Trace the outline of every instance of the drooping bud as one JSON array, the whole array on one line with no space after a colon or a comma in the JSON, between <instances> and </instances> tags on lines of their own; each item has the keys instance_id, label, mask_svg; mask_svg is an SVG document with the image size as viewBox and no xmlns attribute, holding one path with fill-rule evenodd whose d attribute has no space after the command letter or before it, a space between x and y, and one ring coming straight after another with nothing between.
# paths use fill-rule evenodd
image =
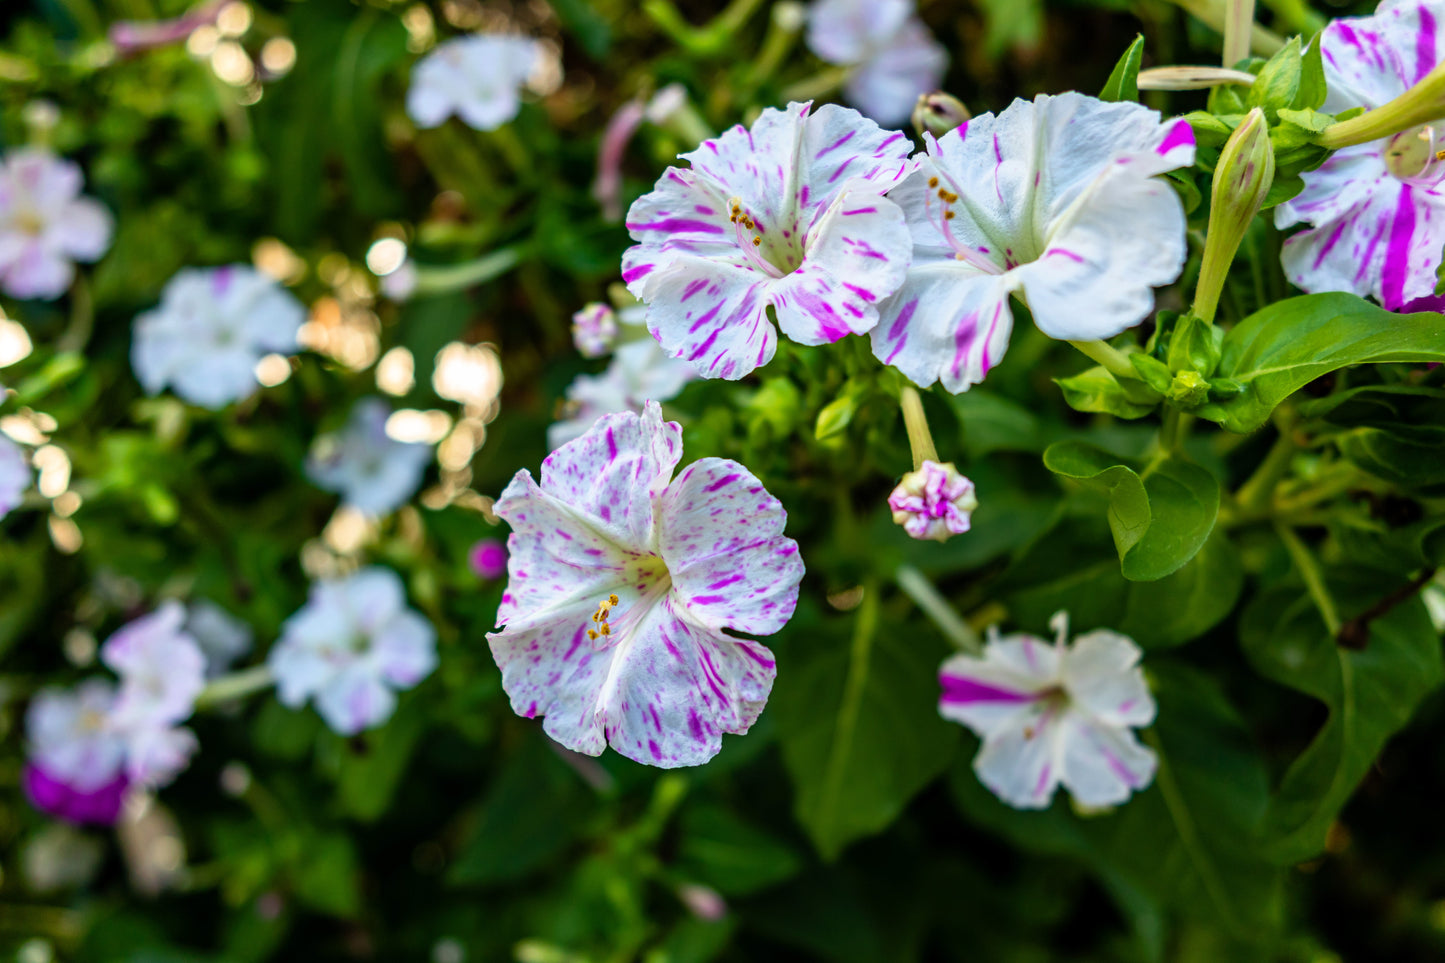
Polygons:
<instances>
[{"instance_id":1,"label":"drooping bud","mask_svg":"<svg viewBox=\"0 0 1445 963\"><path fill-rule=\"evenodd\" d=\"M921 135L926 132L931 133L936 137L940 137L964 124L971 118L971 114L965 105L957 98L941 90L921 95L917 102L912 115L912 123Z\"/></svg>"},{"instance_id":2,"label":"drooping bud","mask_svg":"<svg viewBox=\"0 0 1445 963\"><path fill-rule=\"evenodd\" d=\"M926 460L920 468L905 475L889 497L888 502L894 522L902 526L910 537L921 540L945 541L954 535L965 533L971 528L971 514L978 506L974 483L958 472L953 464Z\"/></svg>"},{"instance_id":3,"label":"drooping bud","mask_svg":"<svg viewBox=\"0 0 1445 963\"><path fill-rule=\"evenodd\" d=\"M1140 71L1137 78L1137 85L1140 90L1183 90L1204 89L1227 85L1251 86L1257 77L1247 72L1218 67L1181 65L1158 67Z\"/></svg>"},{"instance_id":4,"label":"drooping bud","mask_svg":"<svg viewBox=\"0 0 1445 963\"><path fill-rule=\"evenodd\" d=\"M1207 322L1212 322L1229 268L1247 228L1260 209L1273 183L1275 166L1274 156L1263 111L1257 107L1249 112L1225 144L1214 172L1208 230L1193 310L1195 315Z\"/></svg>"},{"instance_id":5,"label":"drooping bud","mask_svg":"<svg viewBox=\"0 0 1445 963\"><path fill-rule=\"evenodd\" d=\"M1445 61L1441 61L1424 77L1402 94L1381 106L1350 119L1333 124L1322 132L1316 142L1323 147L1333 150L1394 136L1428 123L1445 119Z\"/></svg>"},{"instance_id":6,"label":"drooping bud","mask_svg":"<svg viewBox=\"0 0 1445 963\"><path fill-rule=\"evenodd\" d=\"M611 352L619 331L616 312L609 305L599 302L592 302L574 314L572 329L574 343L578 351L586 358L601 358Z\"/></svg>"}]
</instances>

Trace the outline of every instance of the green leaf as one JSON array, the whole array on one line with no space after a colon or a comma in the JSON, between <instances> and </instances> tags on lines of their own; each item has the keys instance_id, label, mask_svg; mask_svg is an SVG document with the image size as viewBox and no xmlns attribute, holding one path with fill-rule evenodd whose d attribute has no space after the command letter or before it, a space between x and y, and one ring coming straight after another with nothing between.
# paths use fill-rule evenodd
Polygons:
<instances>
[{"instance_id":1,"label":"green leaf","mask_svg":"<svg viewBox=\"0 0 1445 963\"><path fill-rule=\"evenodd\" d=\"M354 917L359 913L361 905L360 884L360 867L355 848L349 837L341 833L328 833L319 835L308 835L301 846L292 877L293 888L298 901L321 913L343 917Z\"/></svg>"},{"instance_id":2,"label":"green leaf","mask_svg":"<svg viewBox=\"0 0 1445 963\"><path fill-rule=\"evenodd\" d=\"M946 767L961 737L959 727L944 722L937 714L937 668L948 652L932 633L909 632L893 621L879 628L877 588L868 586L850 632L847 620L829 619L804 631L793 630L788 640L790 671L779 676L769 707L776 715L784 762L796 789L794 812L823 857L832 861L852 840L878 832L891 824L914 794Z\"/></svg>"},{"instance_id":3,"label":"green leaf","mask_svg":"<svg viewBox=\"0 0 1445 963\"><path fill-rule=\"evenodd\" d=\"M1192 314L1186 314L1179 317L1169 339L1167 354L1167 362L1170 372L1195 371L1207 378L1213 375L1219 361L1224 333L1223 329L1205 322Z\"/></svg>"},{"instance_id":4,"label":"green leaf","mask_svg":"<svg viewBox=\"0 0 1445 963\"><path fill-rule=\"evenodd\" d=\"M1329 708L1329 717L1315 739L1288 770L1273 799L1267 821L1270 857L1284 866L1312 858L1323 852L1328 830L1389 739L1407 723L1422 699L1442 682L1441 644L1422 601L1410 597L1370 623L1368 643L1360 651L1342 647L1330 636L1310 599L1294 587L1276 587L1261 593L1245 611L1240 623L1240 642L1247 658L1262 675L1318 699ZM1373 605L1392 591L1390 583L1342 585L1331 581L1331 590L1344 615Z\"/></svg>"},{"instance_id":5,"label":"green leaf","mask_svg":"<svg viewBox=\"0 0 1445 963\"><path fill-rule=\"evenodd\" d=\"M1438 441L1431 444L1419 444L1390 431L1372 428L1360 428L1336 437L1335 441L1344 457L1365 471L1386 481L1408 488L1430 488L1445 484L1445 449Z\"/></svg>"},{"instance_id":6,"label":"green leaf","mask_svg":"<svg viewBox=\"0 0 1445 963\"><path fill-rule=\"evenodd\" d=\"M1365 363L1424 363L1445 361L1445 330L1438 313L1395 314L1347 293L1327 293L1302 296L1275 303L1246 318L1225 335L1218 375L1241 382L1247 389L1231 401L1203 406L1197 413L1237 432L1250 432L1263 425L1276 405L1307 383L1346 365Z\"/></svg>"},{"instance_id":7,"label":"green leaf","mask_svg":"<svg viewBox=\"0 0 1445 963\"><path fill-rule=\"evenodd\" d=\"M420 700L404 696L397 711L385 726L368 736L366 753L347 753L342 756L337 788L340 802L347 813L363 821L374 821L386 812L425 727L425 718Z\"/></svg>"},{"instance_id":8,"label":"green leaf","mask_svg":"<svg viewBox=\"0 0 1445 963\"><path fill-rule=\"evenodd\" d=\"M1056 474L1075 479L1109 496L1108 519L1125 578L1148 582L1171 574L1191 559L1204 544L1214 526L1219 504L1219 484L1210 472L1175 455L1159 459L1142 468L1142 463L1122 464L1120 459L1093 445L1068 440L1049 447L1044 454L1044 465Z\"/></svg>"},{"instance_id":9,"label":"green leaf","mask_svg":"<svg viewBox=\"0 0 1445 963\"><path fill-rule=\"evenodd\" d=\"M1116 64L1099 96L1103 101L1139 101L1139 94L1137 80L1141 65L1144 45L1144 36L1139 34Z\"/></svg>"},{"instance_id":10,"label":"green leaf","mask_svg":"<svg viewBox=\"0 0 1445 963\"><path fill-rule=\"evenodd\" d=\"M1246 108L1263 107L1268 120L1273 123L1280 108L1298 107L1296 100L1300 90L1303 68L1300 41L1298 37L1293 38L1264 65L1254 83L1249 89L1245 102Z\"/></svg>"},{"instance_id":11,"label":"green leaf","mask_svg":"<svg viewBox=\"0 0 1445 963\"><path fill-rule=\"evenodd\" d=\"M728 809L717 805L704 804L687 809L681 818L677 870L683 875L707 884L727 895L745 895L778 883L801 871L803 862L795 851L778 839L750 825Z\"/></svg>"},{"instance_id":12,"label":"green leaf","mask_svg":"<svg viewBox=\"0 0 1445 963\"><path fill-rule=\"evenodd\" d=\"M1312 113L1322 106L1327 96L1327 87L1323 65L1322 46L1320 34L1316 34L1305 48L1301 64L1301 74L1299 86L1294 102L1293 107ZM1279 116L1284 117L1285 111L1281 110Z\"/></svg>"},{"instance_id":13,"label":"green leaf","mask_svg":"<svg viewBox=\"0 0 1445 963\"><path fill-rule=\"evenodd\" d=\"M1141 418L1151 413L1157 406L1158 402L1145 402L1137 389L1132 392L1118 381L1100 365L1073 376L1054 379L1062 390L1066 403L1076 410L1087 412L1106 413L1127 419ZM1140 388L1148 387L1141 383Z\"/></svg>"}]
</instances>

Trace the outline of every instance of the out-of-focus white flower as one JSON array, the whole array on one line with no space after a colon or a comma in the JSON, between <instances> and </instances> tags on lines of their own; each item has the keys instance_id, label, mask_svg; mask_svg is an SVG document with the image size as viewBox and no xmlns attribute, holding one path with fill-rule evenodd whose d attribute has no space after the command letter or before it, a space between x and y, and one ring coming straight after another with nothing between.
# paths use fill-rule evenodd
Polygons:
<instances>
[{"instance_id":1,"label":"out-of-focus white flower","mask_svg":"<svg viewBox=\"0 0 1445 963\"><path fill-rule=\"evenodd\" d=\"M476 130L493 130L513 119L520 110L520 90L539 65L543 49L536 41L526 37L503 35L471 35L452 39L441 44L415 64L407 97L407 112L418 125L425 128L438 127L453 113Z\"/></svg>"},{"instance_id":2,"label":"out-of-focus white flower","mask_svg":"<svg viewBox=\"0 0 1445 963\"><path fill-rule=\"evenodd\" d=\"M823 61L852 68L844 88L846 98L863 113L886 126L898 126L908 119L919 96L938 87L948 67L948 54L915 15L913 0L815 0L809 10L807 44Z\"/></svg>"},{"instance_id":3,"label":"out-of-focus white flower","mask_svg":"<svg viewBox=\"0 0 1445 963\"><path fill-rule=\"evenodd\" d=\"M21 503L24 492L31 486L33 475L23 449L7 437L0 435L0 520Z\"/></svg>"},{"instance_id":4,"label":"out-of-focus white flower","mask_svg":"<svg viewBox=\"0 0 1445 963\"><path fill-rule=\"evenodd\" d=\"M386 434L386 423L392 412L389 404L378 398L366 398L357 402L344 429L336 434L324 436L318 440L307 463L307 476L319 487L342 495L344 504L373 516L385 515L404 504L416 491L432 455L431 445L396 441Z\"/></svg>"},{"instance_id":5,"label":"out-of-focus white flower","mask_svg":"<svg viewBox=\"0 0 1445 963\"><path fill-rule=\"evenodd\" d=\"M84 181L79 166L39 148L23 148L9 153L0 163L0 286L11 296L24 299L55 299L64 293L74 277L74 262L94 262L109 248L113 227L111 215L98 201L79 195Z\"/></svg>"},{"instance_id":6,"label":"out-of-focus white flower","mask_svg":"<svg viewBox=\"0 0 1445 963\"><path fill-rule=\"evenodd\" d=\"M226 672L234 661L251 651L253 641L253 632L249 625L233 616L218 605L208 600L198 599L189 604L184 629L198 644L206 660L205 671L206 678L214 678Z\"/></svg>"},{"instance_id":7,"label":"out-of-focus white flower","mask_svg":"<svg viewBox=\"0 0 1445 963\"><path fill-rule=\"evenodd\" d=\"M601 375L585 375L577 377L565 392L570 416L551 425L548 430L548 447L553 450L580 436L603 415L628 411L640 412L647 400L662 402L674 398L685 385L697 377L695 369L688 363L669 357L652 338L646 337L623 345L617 349L609 366Z\"/></svg>"},{"instance_id":8,"label":"out-of-focus white flower","mask_svg":"<svg viewBox=\"0 0 1445 963\"><path fill-rule=\"evenodd\" d=\"M273 353L288 354L298 350L297 333L307 313L301 303L275 281L245 264L206 269L184 268L166 285L159 308L136 317L131 357L136 376L148 393L155 394L168 385L183 399L214 410L251 395L259 385L254 369L263 356Z\"/></svg>"},{"instance_id":9,"label":"out-of-focus white flower","mask_svg":"<svg viewBox=\"0 0 1445 963\"><path fill-rule=\"evenodd\" d=\"M371 566L341 580L322 580L313 584L307 604L288 619L268 660L276 679L278 697L283 704L297 709L310 698L329 727L343 735L351 735L386 721L395 709L396 691L411 688L432 672L437 662L434 629L428 621L407 607L401 579L389 569Z\"/></svg>"},{"instance_id":10,"label":"out-of-focus white flower","mask_svg":"<svg viewBox=\"0 0 1445 963\"><path fill-rule=\"evenodd\" d=\"M89 679L70 690L44 689L34 696L26 713L27 763L23 778L25 792L37 809L72 823L113 823L118 816L129 781L125 773L126 747L124 739L110 728L109 718L116 699L115 689L107 680Z\"/></svg>"},{"instance_id":11,"label":"out-of-focus white flower","mask_svg":"<svg viewBox=\"0 0 1445 963\"><path fill-rule=\"evenodd\" d=\"M418 272L415 262L408 256L396 269L380 277L380 288L383 295L396 302L406 302L416 290L418 280Z\"/></svg>"}]
</instances>

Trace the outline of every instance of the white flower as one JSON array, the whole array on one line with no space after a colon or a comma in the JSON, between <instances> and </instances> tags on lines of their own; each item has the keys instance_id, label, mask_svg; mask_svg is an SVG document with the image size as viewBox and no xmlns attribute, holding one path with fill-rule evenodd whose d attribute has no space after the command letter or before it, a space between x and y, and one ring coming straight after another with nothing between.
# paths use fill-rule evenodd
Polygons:
<instances>
[{"instance_id":1,"label":"white flower","mask_svg":"<svg viewBox=\"0 0 1445 963\"><path fill-rule=\"evenodd\" d=\"M0 520L21 504L25 491L30 487L32 480L32 472L23 449L7 437L0 434Z\"/></svg>"},{"instance_id":2,"label":"white flower","mask_svg":"<svg viewBox=\"0 0 1445 963\"><path fill-rule=\"evenodd\" d=\"M26 715L27 763L22 777L26 794L39 810L70 822L110 824L118 817L129 782L126 773L126 741L109 727L109 718L115 699L115 689L106 679L89 679L70 690L44 688L32 699Z\"/></svg>"},{"instance_id":3,"label":"white flower","mask_svg":"<svg viewBox=\"0 0 1445 963\"><path fill-rule=\"evenodd\" d=\"M530 38L504 35L472 35L452 39L441 44L416 64L407 96L407 112L420 127L429 128L440 126L450 114L455 114L468 125L479 130L494 130L514 118L520 109L520 92L525 83L538 67L542 54L542 46Z\"/></svg>"},{"instance_id":4,"label":"white flower","mask_svg":"<svg viewBox=\"0 0 1445 963\"><path fill-rule=\"evenodd\" d=\"M40 148L24 148L8 153L0 164L0 287L15 298L55 299L64 293L74 277L74 262L94 262L109 248L113 227L112 217L101 204L80 194L84 179L79 167Z\"/></svg>"},{"instance_id":5,"label":"white flower","mask_svg":"<svg viewBox=\"0 0 1445 963\"><path fill-rule=\"evenodd\" d=\"M603 415L627 411L640 412L646 401L668 401L675 397L686 384L698 376L689 363L669 357L650 336L619 346L605 372L600 375L585 375L577 377L566 391L569 416L548 428L548 446L554 450L582 435Z\"/></svg>"},{"instance_id":6,"label":"white flower","mask_svg":"<svg viewBox=\"0 0 1445 963\"><path fill-rule=\"evenodd\" d=\"M1187 121L1162 122L1158 113L1133 103L1107 103L1075 93L1017 101L997 116L983 113L937 139L925 134L927 152L915 174L888 195L904 210L914 243L912 264L898 293L880 308L881 321L871 330L874 354L922 387L938 381L955 394L981 381L1006 351L1012 327L1011 293L1027 303L1038 327L1053 339L1092 340L1111 337L1144 320L1154 307L1153 288L1176 280L1186 257L1184 208L1174 190L1156 175L1193 163L1195 138Z\"/></svg>"},{"instance_id":7,"label":"white flower","mask_svg":"<svg viewBox=\"0 0 1445 963\"><path fill-rule=\"evenodd\" d=\"M308 477L319 487L342 495L344 504L373 516L385 515L404 504L417 490L432 456L431 446L425 444L396 441L386 434L386 424L392 408L379 398L366 398L355 403L346 426L340 433L319 438L306 465Z\"/></svg>"},{"instance_id":8,"label":"white flower","mask_svg":"<svg viewBox=\"0 0 1445 963\"><path fill-rule=\"evenodd\" d=\"M949 64L947 53L915 15L913 0L815 0L808 12L807 44L820 58L834 64L852 67L844 88L846 99L868 116L886 126L898 126L908 119L919 96L937 89Z\"/></svg>"},{"instance_id":9,"label":"white flower","mask_svg":"<svg viewBox=\"0 0 1445 963\"><path fill-rule=\"evenodd\" d=\"M407 605L401 579L389 569L372 566L340 580L323 580L313 583L308 603L284 623L281 637L267 659L276 679L278 697L283 704L296 709L313 697L318 711L333 730L347 736L384 722L396 708L395 691L411 688L432 672L437 662L434 628Z\"/></svg>"},{"instance_id":10,"label":"white flower","mask_svg":"<svg viewBox=\"0 0 1445 963\"><path fill-rule=\"evenodd\" d=\"M244 264L208 269L184 268L167 283L159 308L136 317L131 357L136 376L148 393L155 394L168 385L183 399L213 410L251 395L259 385L254 370L259 359L268 353L291 353L298 349L297 332L307 313L301 303L275 281Z\"/></svg>"},{"instance_id":11,"label":"white flower","mask_svg":"<svg viewBox=\"0 0 1445 963\"><path fill-rule=\"evenodd\" d=\"M1016 808L1045 808L1061 783L1079 803L1093 808L1120 804L1150 783L1158 763L1154 751L1140 744L1131 730L1151 724L1157 709L1138 664L1142 652L1131 639L1109 630L1095 630L1067 643L1067 616L1062 612L1054 616L1055 644L1029 634L991 635L981 658L959 654L945 661L940 670L941 695L939 709L943 717L964 724L984 740L973 767L982 782L1003 801Z\"/></svg>"},{"instance_id":12,"label":"white flower","mask_svg":"<svg viewBox=\"0 0 1445 963\"><path fill-rule=\"evenodd\" d=\"M198 644L206 660L205 674L207 678L213 678L224 673L234 661L250 651L253 643L253 633L249 625L233 616L218 605L208 600L198 599L189 603L184 629Z\"/></svg>"}]
</instances>

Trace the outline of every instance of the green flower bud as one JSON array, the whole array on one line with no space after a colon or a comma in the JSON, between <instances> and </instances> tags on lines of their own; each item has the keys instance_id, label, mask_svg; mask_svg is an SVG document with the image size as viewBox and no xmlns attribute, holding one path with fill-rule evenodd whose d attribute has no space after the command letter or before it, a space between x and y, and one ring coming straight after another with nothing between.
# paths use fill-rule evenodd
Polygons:
<instances>
[{"instance_id":1,"label":"green flower bud","mask_svg":"<svg viewBox=\"0 0 1445 963\"><path fill-rule=\"evenodd\" d=\"M1205 378L1196 371L1190 370L1176 373L1166 395L1171 404L1183 410L1191 410L1201 406L1208 400L1209 385Z\"/></svg>"},{"instance_id":2,"label":"green flower bud","mask_svg":"<svg viewBox=\"0 0 1445 963\"><path fill-rule=\"evenodd\" d=\"M921 135L927 132L939 137L963 124L971 118L971 114L965 105L958 99L942 91L920 95L912 115L912 123Z\"/></svg>"},{"instance_id":3,"label":"green flower bud","mask_svg":"<svg viewBox=\"0 0 1445 963\"><path fill-rule=\"evenodd\" d=\"M1210 218L1193 313L1205 322L1212 322L1227 274L1246 229L1261 207L1273 183L1275 162L1264 113L1257 107L1249 112L1225 144L1214 172Z\"/></svg>"}]
</instances>

